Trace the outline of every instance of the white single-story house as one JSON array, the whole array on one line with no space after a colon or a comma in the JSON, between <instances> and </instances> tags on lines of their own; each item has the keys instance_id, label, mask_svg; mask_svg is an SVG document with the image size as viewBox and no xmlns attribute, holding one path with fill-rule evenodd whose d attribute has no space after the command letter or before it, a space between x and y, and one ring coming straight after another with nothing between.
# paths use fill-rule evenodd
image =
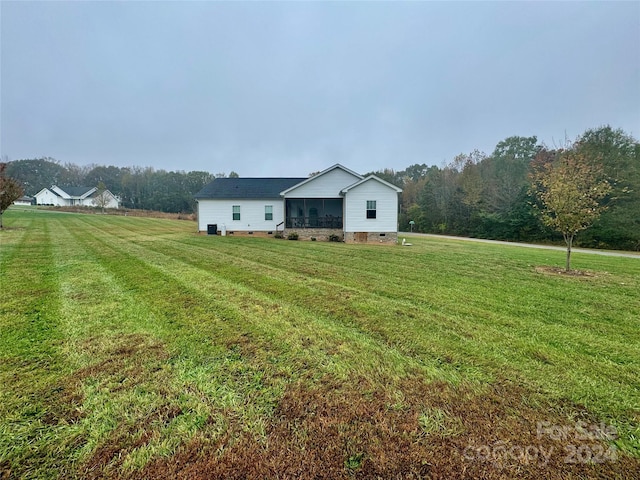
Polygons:
<instances>
[{"instance_id":1,"label":"white single-story house","mask_svg":"<svg viewBox=\"0 0 640 480\"><path fill-rule=\"evenodd\" d=\"M28 196L22 196L14 201L13 204L19 206L27 206L32 205L33 201L33 198Z\"/></svg>"},{"instance_id":2,"label":"white single-story house","mask_svg":"<svg viewBox=\"0 0 640 480\"><path fill-rule=\"evenodd\" d=\"M103 207L106 208L119 208L119 198L114 195L108 190L104 190L101 194L96 187L59 187L54 185L50 188L44 188L35 195L36 203L38 205L69 206ZM98 197L102 194L103 201Z\"/></svg>"},{"instance_id":3,"label":"white single-story house","mask_svg":"<svg viewBox=\"0 0 640 480\"><path fill-rule=\"evenodd\" d=\"M336 236L345 241L358 243L375 242L397 242L399 196L401 189L373 175L365 177L338 164L308 178L217 178L195 195L197 203L198 231L213 234L274 235L278 233L287 236L294 231L301 238L327 239L331 236Z\"/></svg>"}]
</instances>

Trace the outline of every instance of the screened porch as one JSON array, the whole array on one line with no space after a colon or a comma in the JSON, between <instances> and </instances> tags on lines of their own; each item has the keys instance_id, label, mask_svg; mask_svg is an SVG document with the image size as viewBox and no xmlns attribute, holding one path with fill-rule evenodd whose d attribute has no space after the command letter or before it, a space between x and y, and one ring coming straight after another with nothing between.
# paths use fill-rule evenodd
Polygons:
<instances>
[{"instance_id":1,"label":"screened porch","mask_svg":"<svg viewBox=\"0 0 640 480\"><path fill-rule=\"evenodd\" d=\"M339 229L343 228L343 198L306 198L294 199L285 199L285 228L320 228Z\"/></svg>"}]
</instances>

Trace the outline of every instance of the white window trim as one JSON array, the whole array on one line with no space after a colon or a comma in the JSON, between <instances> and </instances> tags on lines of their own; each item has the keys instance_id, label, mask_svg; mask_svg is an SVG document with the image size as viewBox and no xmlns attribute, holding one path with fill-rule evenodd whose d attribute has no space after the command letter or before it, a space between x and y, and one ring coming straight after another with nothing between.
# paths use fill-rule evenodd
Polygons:
<instances>
[{"instance_id":1,"label":"white window trim","mask_svg":"<svg viewBox=\"0 0 640 480\"><path fill-rule=\"evenodd\" d=\"M377 201L375 200L367 200L366 203L365 215L367 220L375 220L377 217ZM369 212L373 210L373 217L369 217ZM373 209L368 207L373 206Z\"/></svg>"}]
</instances>

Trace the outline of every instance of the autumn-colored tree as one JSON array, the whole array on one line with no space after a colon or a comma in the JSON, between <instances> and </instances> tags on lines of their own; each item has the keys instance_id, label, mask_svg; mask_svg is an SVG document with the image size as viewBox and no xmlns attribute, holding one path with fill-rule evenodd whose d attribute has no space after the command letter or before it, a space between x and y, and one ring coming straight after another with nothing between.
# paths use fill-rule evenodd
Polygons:
<instances>
[{"instance_id":1,"label":"autumn-colored tree","mask_svg":"<svg viewBox=\"0 0 640 480\"><path fill-rule=\"evenodd\" d=\"M567 246L565 270L570 272L570 265L572 245L576 234L592 225L606 207L600 202L607 196L611 189L609 182L604 178L602 165L581 153L571 149L553 153L546 151L540 152L532 164L532 190L539 201L538 208L542 222L562 234Z\"/></svg>"},{"instance_id":2,"label":"autumn-colored tree","mask_svg":"<svg viewBox=\"0 0 640 480\"><path fill-rule=\"evenodd\" d=\"M14 179L5 175L6 167L7 169L7 163L0 163L0 229L3 229L2 219L2 215L7 208L17 199L23 195L23 190L20 184Z\"/></svg>"}]
</instances>

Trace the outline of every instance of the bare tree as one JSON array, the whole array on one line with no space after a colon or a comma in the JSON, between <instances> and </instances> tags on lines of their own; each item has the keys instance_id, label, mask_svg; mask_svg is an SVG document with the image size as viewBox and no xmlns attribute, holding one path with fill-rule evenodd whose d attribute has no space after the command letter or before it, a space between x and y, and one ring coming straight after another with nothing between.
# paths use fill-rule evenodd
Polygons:
<instances>
[{"instance_id":1,"label":"bare tree","mask_svg":"<svg viewBox=\"0 0 640 480\"><path fill-rule=\"evenodd\" d=\"M3 229L2 219L2 215L7 208L17 199L23 195L23 190L20 184L14 179L5 175L5 171L8 163L0 163L0 229Z\"/></svg>"},{"instance_id":2,"label":"bare tree","mask_svg":"<svg viewBox=\"0 0 640 480\"><path fill-rule=\"evenodd\" d=\"M97 188L96 194L93 198L93 201L96 206L101 208L101 212L104 214L106 206L108 205L111 199L111 196L104 183L99 181Z\"/></svg>"}]
</instances>

